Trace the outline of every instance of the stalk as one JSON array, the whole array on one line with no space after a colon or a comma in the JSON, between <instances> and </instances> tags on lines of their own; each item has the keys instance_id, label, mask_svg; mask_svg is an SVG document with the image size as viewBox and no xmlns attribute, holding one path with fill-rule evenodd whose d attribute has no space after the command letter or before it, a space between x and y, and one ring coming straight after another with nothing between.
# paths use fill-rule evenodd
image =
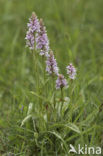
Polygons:
<instances>
[{"instance_id":1,"label":"stalk","mask_svg":"<svg viewBox=\"0 0 103 156\"><path fill-rule=\"evenodd\" d=\"M35 86L34 86L35 88L34 93L35 91L38 95L39 93L39 75L38 71L39 73L38 66L38 55L37 51L33 50L32 52L33 58L33 73L35 74L33 74L35 82ZM37 103L39 104L40 103L40 99L36 98ZM38 106L39 108L39 105Z\"/></svg>"},{"instance_id":2,"label":"stalk","mask_svg":"<svg viewBox=\"0 0 103 156\"><path fill-rule=\"evenodd\" d=\"M61 111L60 111L62 114L63 103L64 105L64 99L63 88L61 86Z\"/></svg>"},{"instance_id":3,"label":"stalk","mask_svg":"<svg viewBox=\"0 0 103 156\"><path fill-rule=\"evenodd\" d=\"M54 98L53 96L54 109L55 109L56 102L55 98L56 100L55 89L55 80L54 75L52 75L53 87Z\"/></svg>"}]
</instances>

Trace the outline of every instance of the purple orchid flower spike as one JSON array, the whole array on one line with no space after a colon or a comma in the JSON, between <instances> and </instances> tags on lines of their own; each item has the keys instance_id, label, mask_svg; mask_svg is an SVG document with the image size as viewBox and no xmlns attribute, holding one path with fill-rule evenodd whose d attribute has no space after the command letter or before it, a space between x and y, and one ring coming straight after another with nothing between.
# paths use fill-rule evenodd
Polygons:
<instances>
[{"instance_id":1,"label":"purple orchid flower spike","mask_svg":"<svg viewBox=\"0 0 103 156\"><path fill-rule=\"evenodd\" d=\"M41 18L39 24L40 22L40 30L36 35L36 42L37 46L36 44L36 49L40 50L40 55L42 56L46 56L47 57L48 56L49 48L49 42L47 34L46 27L45 27L42 19Z\"/></svg>"},{"instance_id":2,"label":"purple orchid flower spike","mask_svg":"<svg viewBox=\"0 0 103 156\"><path fill-rule=\"evenodd\" d=\"M67 71L67 75L68 74L70 79L72 79L72 80L76 78L76 70L74 66L73 67L72 63L69 63L71 64L66 67Z\"/></svg>"},{"instance_id":3,"label":"purple orchid flower spike","mask_svg":"<svg viewBox=\"0 0 103 156\"><path fill-rule=\"evenodd\" d=\"M46 65L46 70L49 74L49 75L53 74L58 75L59 68L58 68L56 60L54 57L54 55L52 51L50 51L50 53L48 57L47 56Z\"/></svg>"},{"instance_id":4,"label":"purple orchid flower spike","mask_svg":"<svg viewBox=\"0 0 103 156\"><path fill-rule=\"evenodd\" d=\"M26 39L26 46L29 47L30 50L33 50L34 49L35 39L35 34L39 32L40 30L39 20L38 19L35 13L33 11L31 18L29 19L29 23L27 25L28 31L27 31L25 39Z\"/></svg>"},{"instance_id":5,"label":"purple orchid flower spike","mask_svg":"<svg viewBox=\"0 0 103 156\"><path fill-rule=\"evenodd\" d=\"M56 89L60 89L61 88L62 90L63 87L67 87L67 81L64 77L64 75L60 74L59 74L57 79L56 82Z\"/></svg>"}]
</instances>

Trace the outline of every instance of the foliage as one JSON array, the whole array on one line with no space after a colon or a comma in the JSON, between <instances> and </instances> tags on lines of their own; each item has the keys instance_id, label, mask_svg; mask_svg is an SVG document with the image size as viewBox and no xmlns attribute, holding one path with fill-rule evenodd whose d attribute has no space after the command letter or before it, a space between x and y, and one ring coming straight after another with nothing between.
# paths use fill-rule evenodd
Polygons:
<instances>
[{"instance_id":1,"label":"foliage","mask_svg":"<svg viewBox=\"0 0 103 156\"><path fill-rule=\"evenodd\" d=\"M76 146L79 144L84 145L84 144L103 147L103 97L102 95L103 89L102 85L103 81L103 70L102 63L103 65L102 52L102 36L103 32L102 27L102 0L97 1L95 0L89 0L85 1L77 0L69 1L71 0L50 0L46 1L38 0L24 0L20 1L14 0L1 0L0 3L0 58L0 129L0 155L8 155L11 153L14 155L27 156L38 155L42 156L47 155L59 155L64 156L68 155L69 148L69 144ZM74 83L69 82L69 88L65 90L64 97L70 97L65 99L65 101L61 114L60 111L60 97L61 93L59 90L56 94L57 98L56 99L57 103L54 110L53 101L53 97L54 99L52 78L47 76L45 82L43 76L44 67L42 59L39 55L37 62L39 70L36 74L34 68L35 63L34 58L28 49L25 48L25 42L24 40L26 32L26 24L33 10L39 15L38 16L43 18L45 23L50 41L50 44L55 54L57 61L62 73L66 75L65 67L68 65L68 62L73 62L77 68L77 78ZM37 88L35 93L35 88L38 78L41 88ZM35 81L35 74L37 75L37 79Z\"/></svg>"}]
</instances>

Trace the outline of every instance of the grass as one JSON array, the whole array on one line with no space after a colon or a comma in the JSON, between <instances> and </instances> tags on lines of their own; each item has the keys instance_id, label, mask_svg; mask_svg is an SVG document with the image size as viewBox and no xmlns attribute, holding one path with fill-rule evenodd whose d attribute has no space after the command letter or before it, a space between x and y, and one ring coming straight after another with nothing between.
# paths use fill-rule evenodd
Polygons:
<instances>
[{"instance_id":1,"label":"grass","mask_svg":"<svg viewBox=\"0 0 103 156\"><path fill-rule=\"evenodd\" d=\"M0 3L0 152L1 156L9 155L11 152L12 155L29 156L44 156L48 155L53 156L68 156L69 144L73 144L75 148L79 144L83 145L86 144L89 146L99 146L103 148L103 74L103 65L102 52L103 38L102 40L103 33L102 10L103 0L85 0L87 1L79 0L47 0L21 0L23 1L15 0L1 0ZM25 48L26 23L31 15L32 11L36 12L38 16L43 18L46 25L51 46L55 54L57 61L62 73L66 76L65 67L69 62L73 62L78 70L77 78L71 86L69 81L69 88L65 92L65 96L69 96L70 100L65 105L68 109L59 120L57 110L52 111L51 104L49 104L50 109L41 111L40 103L45 102L42 104L46 105L48 101L52 103L52 87L50 81L46 96L43 88L40 90L43 92L35 92L35 85L36 85L34 68L32 56L28 49ZM35 113L31 113L28 115L32 115L32 120L27 121L22 127L20 126L27 114L30 103L33 104L33 109L36 109ZM39 71L38 75L42 88L44 84L43 83L42 72ZM40 58L39 60L40 70L42 71L42 66ZM59 97L60 93L58 91L57 96ZM36 121L37 127L33 127L35 124Z\"/></svg>"}]
</instances>

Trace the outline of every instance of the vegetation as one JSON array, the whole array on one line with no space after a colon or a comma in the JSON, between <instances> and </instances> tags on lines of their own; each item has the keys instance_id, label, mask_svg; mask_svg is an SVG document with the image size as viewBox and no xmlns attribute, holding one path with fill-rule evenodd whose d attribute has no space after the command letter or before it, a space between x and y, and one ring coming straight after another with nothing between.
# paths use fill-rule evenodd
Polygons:
<instances>
[{"instance_id":1,"label":"vegetation","mask_svg":"<svg viewBox=\"0 0 103 156\"><path fill-rule=\"evenodd\" d=\"M75 148L80 144L82 146L86 145L95 147L98 146L103 148L103 85L103 61L102 56L103 32L102 28L103 24L102 19L102 10L103 0L85 0L87 1L79 0L47 0L24 0L20 1L14 0L1 0L0 3L0 75L0 156L14 156L18 155L23 156L60 156L77 155L69 152L70 146L71 143ZM29 49L25 47L25 39L27 28L28 19L33 11L35 11L39 18L43 18L47 31L48 37L50 41L50 46L53 51L59 67L60 71L67 79L69 86L68 88L63 87L63 94L61 94L61 90L56 90L54 82L57 80L45 72L45 61L35 51L32 53ZM71 61L77 70L76 79L72 82L68 77L66 73L66 67ZM37 56L33 56L34 52Z\"/></svg>"}]
</instances>

